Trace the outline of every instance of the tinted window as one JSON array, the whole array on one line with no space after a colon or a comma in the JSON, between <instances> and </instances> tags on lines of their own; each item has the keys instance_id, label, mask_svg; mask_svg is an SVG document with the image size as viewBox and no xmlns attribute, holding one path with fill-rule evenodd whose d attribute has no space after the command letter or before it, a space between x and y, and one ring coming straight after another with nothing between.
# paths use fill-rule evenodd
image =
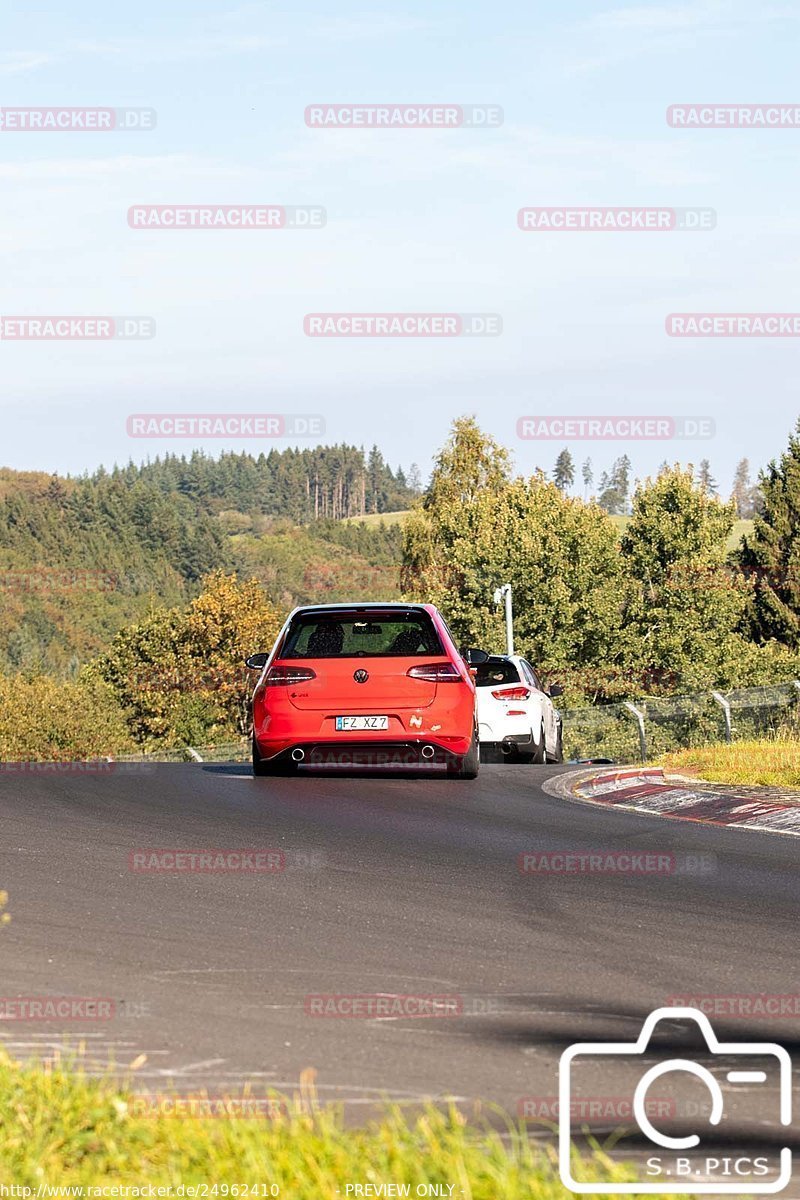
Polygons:
<instances>
[{"instance_id":1,"label":"tinted window","mask_svg":"<svg viewBox=\"0 0 800 1200\"><path fill-rule=\"evenodd\" d=\"M477 687L494 686L499 684L516 683L520 681L518 671L514 664L506 660L502 660L495 662L488 662L477 667L477 673L475 677L475 682Z\"/></svg>"},{"instance_id":2,"label":"tinted window","mask_svg":"<svg viewBox=\"0 0 800 1200\"><path fill-rule=\"evenodd\" d=\"M372 657L429 655L442 655L444 651L437 633L428 615L423 612L401 612L350 613L344 612L313 613L299 614L291 624L280 657L286 659L340 657Z\"/></svg>"},{"instance_id":3,"label":"tinted window","mask_svg":"<svg viewBox=\"0 0 800 1200\"><path fill-rule=\"evenodd\" d=\"M538 677L535 672L530 663L525 660L522 660L522 666L528 680L537 690L542 690Z\"/></svg>"}]
</instances>

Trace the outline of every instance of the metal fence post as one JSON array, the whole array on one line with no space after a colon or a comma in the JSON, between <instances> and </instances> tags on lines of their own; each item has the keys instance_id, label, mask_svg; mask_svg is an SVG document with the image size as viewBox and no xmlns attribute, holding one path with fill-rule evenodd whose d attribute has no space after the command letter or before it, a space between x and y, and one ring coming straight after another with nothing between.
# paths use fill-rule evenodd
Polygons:
<instances>
[{"instance_id":1,"label":"metal fence post","mask_svg":"<svg viewBox=\"0 0 800 1200\"><path fill-rule=\"evenodd\" d=\"M717 691L712 691L711 694L714 699L720 706L723 710L725 725L725 738L726 742L731 742L732 738L731 715L730 703L727 698Z\"/></svg>"},{"instance_id":2,"label":"metal fence post","mask_svg":"<svg viewBox=\"0 0 800 1200\"><path fill-rule=\"evenodd\" d=\"M647 749L646 736L644 722L644 715L632 702L624 701L623 706L630 711L637 721L639 737L641 760L644 764L647 760Z\"/></svg>"}]
</instances>

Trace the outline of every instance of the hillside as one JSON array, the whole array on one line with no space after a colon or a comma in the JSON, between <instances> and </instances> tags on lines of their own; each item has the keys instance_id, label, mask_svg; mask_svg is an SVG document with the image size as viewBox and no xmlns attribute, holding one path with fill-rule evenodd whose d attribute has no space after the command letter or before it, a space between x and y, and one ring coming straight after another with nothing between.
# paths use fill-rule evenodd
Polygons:
<instances>
[{"instance_id":1,"label":"hillside","mask_svg":"<svg viewBox=\"0 0 800 1200\"><path fill-rule=\"evenodd\" d=\"M353 446L271 453L265 456L225 455L216 460L196 453L188 459L171 458L76 479L2 469L0 479L0 672L42 672L72 676L80 664L104 649L117 630L144 616L154 603L177 604L196 595L201 577L217 567L260 579L271 597L283 607L314 598L345 599L354 586L368 598L388 598L396 594L396 573L390 566L400 560L400 527L383 528L381 509L414 499L401 471L393 473L376 449L368 455ZM369 527L313 515L314 511L377 507Z\"/></svg>"}]
</instances>

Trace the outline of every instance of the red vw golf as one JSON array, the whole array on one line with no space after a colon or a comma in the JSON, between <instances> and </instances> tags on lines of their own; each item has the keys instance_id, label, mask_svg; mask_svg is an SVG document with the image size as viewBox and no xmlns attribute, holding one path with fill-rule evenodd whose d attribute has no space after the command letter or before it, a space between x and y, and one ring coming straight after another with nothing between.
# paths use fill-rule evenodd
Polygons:
<instances>
[{"instance_id":1,"label":"red vw golf","mask_svg":"<svg viewBox=\"0 0 800 1200\"><path fill-rule=\"evenodd\" d=\"M481 650L458 651L440 613L434 606L396 603L368 603L301 607L291 612L270 654L255 654L246 663L262 672L253 694L253 770L255 775L282 774L304 765L440 765L447 773L463 779L476 778L480 764L476 714L476 692L470 669L489 657Z\"/></svg>"}]
</instances>

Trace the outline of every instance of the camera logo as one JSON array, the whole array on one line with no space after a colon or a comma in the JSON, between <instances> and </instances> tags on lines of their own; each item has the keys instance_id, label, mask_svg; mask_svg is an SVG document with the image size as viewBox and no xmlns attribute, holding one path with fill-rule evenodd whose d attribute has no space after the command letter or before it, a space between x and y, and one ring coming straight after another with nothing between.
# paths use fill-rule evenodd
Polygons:
<instances>
[{"instance_id":1,"label":"camera logo","mask_svg":"<svg viewBox=\"0 0 800 1200\"><path fill-rule=\"evenodd\" d=\"M713 1134L734 1108L740 1122L743 1110L760 1125L787 1126L791 1123L791 1058L784 1047L768 1042L719 1042L707 1016L695 1008L663 1006L647 1016L636 1042L576 1043L561 1055L559 1070L559 1170L563 1185L577 1194L760 1194L780 1192L791 1181L792 1155L789 1146L776 1150L771 1146L755 1154L714 1151ZM631 1091L633 1119L648 1144L639 1182L618 1182L575 1178L589 1162L576 1152L575 1138L582 1133L575 1125L581 1075L596 1082L598 1069L611 1074ZM705 1088L710 1101L699 1108L709 1127L702 1138L694 1131L678 1137L655 1127L647 1092L657 1080L662 1093L670 1077L673 1087L683 1090ZM706 1044L700 1063L692 1058L659 1055L659 1046L651 1040L660 1021L672 1024L669 1046L674 1044L674 1022L693 1022ZM636 1156L617 1140L614 1158L621 1162ZM683 1103L683 1111L698 1111L698 1105ZM677 1092L678 1112L681 1108L681 1091Z\"/></svg>"}]
</instances>

